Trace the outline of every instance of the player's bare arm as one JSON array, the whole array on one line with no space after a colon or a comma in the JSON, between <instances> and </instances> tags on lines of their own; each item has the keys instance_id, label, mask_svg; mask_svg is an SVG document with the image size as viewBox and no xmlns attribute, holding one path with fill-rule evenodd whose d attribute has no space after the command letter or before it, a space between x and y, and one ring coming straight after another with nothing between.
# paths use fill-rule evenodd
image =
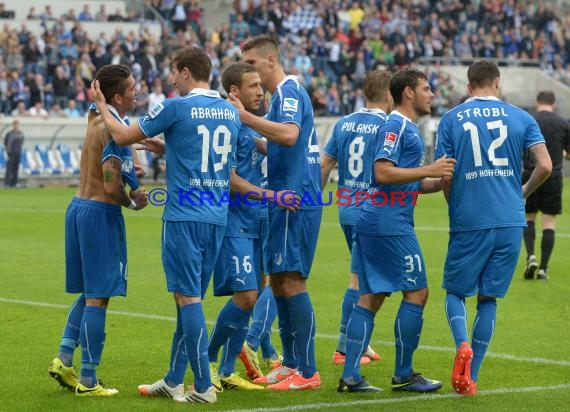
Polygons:
<instances>
[{"instance_id":1,"label":"player's bare arm","mask_svg":"<svg viewBox=\"0 0 570 412\"><path fill-rule=\"evenodd\" d=\"M434 193L442 190L442 179L444 178L424 178L421 182L421 192L425 194L430 193Z\"/></svg>"},{"instance_id":2,"label":"player's bare arm","mask_svg":"<svg viewBox=\"0 0 570 412\"><path fill-rule=\"evenodd\" d=\"M119 159L115 157L111 157L102 164L103 172L103 179L105 194L108 200L121 205L135 210L139 210L145 207L147 203L146 194L143 190L131 191L135 198L131 198L127 193L124 185L122 181L121 167L121 163Z\"/></svg>"},{"instance_id":3,"label":"player's bare arm","mask_svg":"<svg viewBox=\"0 0 570 412\"><path fill-rule=\"evenodd\" d=\"M529 151L535 162L535 167L528 181L522 186L523 194L526 198L533 192L550 176L552 169L552 163L545 144L536 144L530 147Z\"/></svg>"},{"instance_id":4,"label":"player's bare arm","mask_svg":"<svg viewBox=\"0 0 570 412\"><path fill-rule=\"evenodd\" d=\"M321 185L323 191L325 187L329 178L330 174L337 163L336 159L326 154L323 154L321 158L321 172L322 183Z\"/></svg>"},{"instance_id":5,"label":"player's bare arm","mask_svg":"<svg viewBox=\"0 0 570 412\"><path fill-rule=\"evenodd\" d=\"M257 151L265 156L267 156L267 140L259 138L257 138L253 141L255 141Z\"/></svg>"},{"instance_id":6,"label":"player's bare arm","mask_svg":"<svg viewBox=\"0 0 570 412\"><path fill-rule=\"evenodd\" d=\"M164 140L158 137L154 137L152 138L148 138L139 142L138 148L152 152L161 155L165 153L165 145Z\"/></svg>"},{"instance_id":7,"label":"player's bare arm","mask_svg":"<svg viewBox=\"0 0 570 412\"><path fill-rule=\"evenodd\" d=\"M234 168L230 176L230 189L231 193L248 194L248 198L259 200L275 201L278 206L287 210L294 212L298 211L300 208L300 197L296 195L293 191L289 191L285 190L276 192L269 189L264 189L253 184L239 176Z\"/></svg>"},{"instance_id":8,"label":"player's bare arm","mask_svg":"<svg viewBox=\"0 0 570 412\"><path fill-rule=\"evenodd\" d=\"M122 124L116 121L111 113L108 109L106 103L105 98L99 86L99 81L96 80L92 83L91 88L93 98L109 132L115 142L120 145L126 146L144 139L147 137L142 131L136 122L135 122L128 126Z\"/></svg>"},{"instance_id":9,"label":"player's bare arm","mask_svg":"<svg viewBox=\"0 0 570 412\"><path fill-rule=\"evenodd\" d=\"M377 160L374 168L376 181L380 184L404 184L420 180L424 178L432 177L434 178L446 176L452 176L456 160L443 156L431 164L415 168L402 168L398 167L391 161L383 159Z\"/></svg>"}]
</instances>

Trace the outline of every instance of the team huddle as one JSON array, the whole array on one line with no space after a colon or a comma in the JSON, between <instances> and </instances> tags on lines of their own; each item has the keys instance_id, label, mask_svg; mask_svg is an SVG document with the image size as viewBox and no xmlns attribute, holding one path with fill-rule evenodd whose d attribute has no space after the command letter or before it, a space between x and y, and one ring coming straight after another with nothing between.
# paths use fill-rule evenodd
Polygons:
<instances>
[{"instance_id":1,"label":"team huddle","mask_svg":"<svg viewBox=\"0 0 570 412\"><path fill-rule=\"evenodd\" d=\"M373 195L339 208L340 223L351 255L349 285L343 298L339 340L332 362L345 365L337 387L338 392L381 392L361 376L360 365L380 359L370 345L376 312L394 291L404 295L394 323L396 362L391 384L392 390L424 393L440 389L443 383L415 371L412 360L420 339L428 290L424 257L414 229L414 203L401 194L443 192L449 205L450 237L444 271L445 311L457 349L451 379L454 390L463 396L476 394L478 373L494 330L497 300L507 293L519 255L525 221L525 199L549 176L552 164L537 122L524 111L499 100L499 71L496 64L480 60L467 70L471 98L443 116L437 134L434 163L424 165L424 142L415 119L430 112L433 94L423 71L405 70L392 74L380 69L367 74L363 87L367 106L338 121L321 157L310 98L295 76L285 76L276 40L260 35L242 45L243 61L228 66L221 77L228 101L208 87L212 62L197 46L177 51L172 59L172 82L179 95L151 107L147 115L130 124L125 114L133 109L136 93L129 67L118 65L103 66L96 75L92 87L95 103L90 111L82 158L80 186L66 213L66 292L81 294L70 308L59 350L47 371L63 386L82 396L114 396L119 390L104 385L96 373L104 347L106 310L110 297L127 295L127 251L121 206L137 210L147 206L147 192L139 185L136 152L129 146L136 142L166 157L166 185L171 196L183 191L190 201L206 190L216 199L231 199L196 208L179 202L166 202L162 222L162 259L168 291L173 293L177 316L168 370L162 379L137 387L142 396L163 396L180 402L213 403L224 389L261 390L302 390L322 387L315 357L315 315L306 284L311 272L322 214L322 205L302 202L303 197L317 199L337 165L340 185L347 197L380 192L393 201L379 208ZM209 336L201 303L213 274L214 296L230 296ZM467 331L465 298L477 295L478 303L470 344ZM535 167L521 187L522 152L529 152ZM277 353L270 339L271 325L277 316L282 354ZM263 94L263 86L272 96L265 117L256 116ZM81 373L73 367L73 353L81 345ZM243 360L249 380L236 373L236 359ZM193 373L193 384L185 390L184 379L189 364ZM260 348L269 372L263 374L257 353ZM243 194L256 202L230 201Z\"/></svg>"}]
</instances>

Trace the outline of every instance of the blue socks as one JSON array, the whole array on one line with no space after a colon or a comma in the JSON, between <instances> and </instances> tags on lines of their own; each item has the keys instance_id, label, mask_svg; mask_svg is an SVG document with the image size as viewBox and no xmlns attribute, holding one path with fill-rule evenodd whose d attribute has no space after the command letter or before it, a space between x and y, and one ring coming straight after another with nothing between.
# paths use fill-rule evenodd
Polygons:
<instances>
[{"instance_id":1,"label":"blue socks","mask_svg":"<svg viewBox=\"0 0 570 412\"><path fill-rule=\"evenodd\" d=\"M211 386L208 352L208 336L207 329L201 302L180 306L181 321L186 349L190 364L194 374L194 380L195 388L198 392L202 393Z\"/></svg>"},{"instance_id":2,"label":"blue socks","mask_svg":"<svg viewBox=\"0 0 570 412\"><path fill-rule=\"evenodd\" d=\"M257 351L260 345L260 342L264 340L266 336L271 333L271 327L277 315L277 308L271 287L267 286L259 296L253 310L252 322L246 338L248 345L252 350Z\"/></svg>"},{"instance_id":3,"label":"blue socks","mask_svg":"<svg viewBox=\"0 0 570 412\"><path fill-rule=\"evenodd\" d=\"M423 324L423 306L415 304L402 300L394 325L394 329L396 348L395 376L404 380L410 377L413 372L412 360L414 352L418 346Z\"/></svg>"},{"instance_id":4,"label":"blue socks","mask_svg":"<svg viewBox=\"0 0 570 412\"><path fill-rule=\"evenodd\" d=\"M290 322L290 316L288 308L287 298L280 296L275 296L275 300L278 314L278 323L280 335L282 343L283 357L283 366L295 369L298 367L297 359L296 357L293 337Z\"/></svg>"},{"instance_id":5,"label":"blue socks","mask_svg":"<svg viewBox=\"0 0 570 412\"><path fill-rule=\"evenodd\" d=\"M208 353L210 362L217 362L219 350L237 329L241 329L245 324L246 326L252 312L243 310L234 303L233 298L230 298L226 304L221 310L219 314L213 331L212 332L208 346ZM243 346L243 340L241 344Z\"/></svg>"},{"instance_id":6,"label":"blue socks","mask_svg":"<svg viewBox=\"0 0 570 412\"><path fill-rule=\"evenodd\" d=\"M87 387L92 387L97 384L96 369L100 362L105 340L105 331L106 309L101 307L91 306L86 306L83 311L80 330L80 339L82 351L82 361L80 377L80 383Z\"/></svg>"},{"instance_id":7,"label":"blue socks","mask_svg":"<svg viewBox=\"0 0 570 412\"><path fill-rule=\"evenodd\" d=\"M471 376L474 381L477 381L478 374L480 369L486 352L492 337L495 327L497 303L495 299L491 299L480 301L477 305L477 314L474 322L472 334L472 347L474 355L471 366Z\"/></svg>"},{"instance_id":8,"label":"blue socks","mask_svg":"<svg viewBox=\"0 0 570 412\"><path fill-rule=\"evenodd\" d=\"M290 317L291 327L296 329L291 331L294 337L296 356L298 360L299 371L304 378L310 378L316 373L316 364L314 343L316 326L315 316L310 298L308 292L303 292L287 298L287 303Z\"/></svg>"},{"instance_id":9,"label":"blue socks","mask_svg":"<svg viewBox=\"0 0 570 412\"><path fill-rule=\"evenodd\" d=\"M73 362L73 354L79 343L80 337L80 327L83 315L83 313L86 303L84 294L81 294L71 306L69 310L67 319L60 345L59 352L57 356L63 363L66 366L71 366Z\"/></svg>"},{"instance_id":10,"label":"blue socks","mask_svg":"<svg viewBox=\"0 0 570 412\"><path fill-rule=\"evenodd\" d=\"M188 364L188 357L184 340L184 335L182 326L181 313L180 308L176 304L177 312L177 316L176 329L173 336L169 366L169 370L164 379L164 380L168 386L173 387L183 383Z\"/></svg>"},{"instance_id":11,"label":"blue socks","mask_svg":"<svg viewBox=\"0 0 570 412\"><path fill-rule=\"evenodd\" d=\"M466 314L465 299L453 294L447 293L445 301L445 310L448 322L457 348L464 342L468 342L468 336L466 320Z\"/></svg>"},{"instance_id":12,"label":"blue socks","mask_svg":"<svg viewBox=\"0 0 570 412\"><path fill-rule=\"evenodd\" d=\"M218 369L220 377L229 377L235 370L236 358L240 353L244 343L246 335L249 329L246 321L243 325L235 330L228 339L223 347L222 356L220 363L219 369Z\"/></svg>"},{"instance_id":13,"label":"blue socks","mask_svg":"<svg viewBox=\"0 0 570 412\"><path fill-rule=\"evenodd\" d=\"M352 313L347 323L346 334L346 355L344 369L342 377L346 382L353 383L359 382L362 378L360 371L360 359L369 344L374 326L374 312L360 306L356 305L352 311Z\"/></svg>"},{"instance_id":14,"label":"blue socks","mask_svg":"<svg viewBox=\"0 0 570 412\"><path fill-rule=\"evenodd\" d=\"M346 334L347 324L352 312L358 301L360 296L358 290L350 288L347 288L342 302L341 309L341 315L340 330L338 342L336 350L341 353L346 354Z\"/></svg>"}]
</instances>

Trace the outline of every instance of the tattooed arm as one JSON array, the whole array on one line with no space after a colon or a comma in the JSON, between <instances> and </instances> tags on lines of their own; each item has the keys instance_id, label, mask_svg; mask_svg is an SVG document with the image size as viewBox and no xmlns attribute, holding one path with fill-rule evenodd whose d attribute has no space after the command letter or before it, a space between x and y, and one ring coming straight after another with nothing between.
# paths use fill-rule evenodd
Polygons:
<instances>
[{"instance_id":1,"label":"tattooed arm","mask_svg":"<svg viewBox=\"0 0 570 412\"><path fill-rule=\"evenodd\" d=\"M127 207L131 206L132 201L130 197L127 193L124 185L122 181L121 166L121 162L117 157L111 156L102 163L104 186L106 197L109 199L120 205Z\"/></svg>"}]
</instances>

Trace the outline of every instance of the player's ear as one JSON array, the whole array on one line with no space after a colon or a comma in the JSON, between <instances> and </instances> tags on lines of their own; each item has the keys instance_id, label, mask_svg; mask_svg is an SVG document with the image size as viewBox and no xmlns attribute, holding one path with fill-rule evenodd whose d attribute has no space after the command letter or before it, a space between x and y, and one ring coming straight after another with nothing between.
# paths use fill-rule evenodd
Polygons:
<instances>
[{"instance_id":1,"label":"player's ear","mask_svg":"<svg viewBox=\"0 0 570 412\"><path fill-rule=\"evenodd\" d=\"M239 98L239 88L235 85L231 85L230 88L229 93L230 93Z\"/></svg>"}]
</instances>

